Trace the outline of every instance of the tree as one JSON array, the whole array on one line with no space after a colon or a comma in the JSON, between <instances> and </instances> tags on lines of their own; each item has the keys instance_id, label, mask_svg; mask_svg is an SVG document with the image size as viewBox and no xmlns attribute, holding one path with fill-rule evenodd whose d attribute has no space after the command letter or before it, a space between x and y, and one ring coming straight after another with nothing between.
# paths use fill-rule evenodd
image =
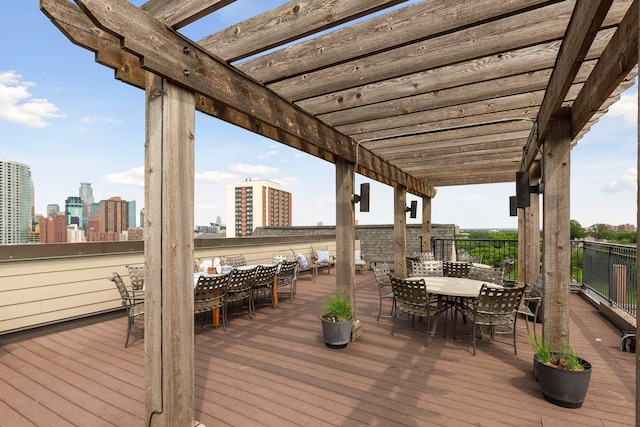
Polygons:
<instances>
[{"instance_id":1,"label":"tree","mask_svg":"<svg viewBox=\"0 0 640 427\"><path fill-rule=\"evenodd\" d=\"M589 227L589 231L588 234L595 239L600 240L608 240L612 237L612 232L606 224L599 223L593 225Z\"/></svg>"},{"instance_id":2,"label":"tree","mask_svg":"<svg viewBox=\"0 0 640 427\"><path fill-rule=\"evenodd\" d=\"M574 220L570 220L570 239L573 240L583 239L587 234L585 230L578 221Z\"/></svg>"}]
</instances>

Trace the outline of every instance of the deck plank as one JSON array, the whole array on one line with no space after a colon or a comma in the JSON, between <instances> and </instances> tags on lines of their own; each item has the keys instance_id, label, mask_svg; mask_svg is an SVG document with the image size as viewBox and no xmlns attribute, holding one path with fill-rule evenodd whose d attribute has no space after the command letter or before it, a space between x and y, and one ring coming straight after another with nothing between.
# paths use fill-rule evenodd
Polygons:
<instances>
[{"instance_id":1,"label":"deck plank","mask_svg":"<svg viewBox=\"0 0 640 427\"><path fill-rule=\"evenodd\" d=\"M280 426L298 425L357 426L462 426L635 425L635 354L619 352L619 332L579 295L571 295L571 341L575 349L593 365L591 383L584 405L578 409L563 409L544 401L532 374L532 351L523 320L518 321L518 355L514 355L512 347L496 342L479 342L477 356L472 356L470 328L460 322L457 337L452 339L452 321L448 322L447 338L443 337L444 318L439 320L437 334L424 346L426 325L418 323L414 329L400 329L391 337L391 320L383 317L377 323L378 293L372 271L357 275L357 316L363 324L363 335L342 350L327 349L322 339L319 312L323 297L335 291L335 274L319 275L316 282L299 280L296 299L283 301L277 309L261 307L253 320L244 316L231 318L226 333L220 328L195 329L195 419L207 425ZM0 349L0 425L53 425L138 425L144 423L144 337L139 337L124 349L126 321L123 317L5 344Z\"/></svg>"}]
</instances>

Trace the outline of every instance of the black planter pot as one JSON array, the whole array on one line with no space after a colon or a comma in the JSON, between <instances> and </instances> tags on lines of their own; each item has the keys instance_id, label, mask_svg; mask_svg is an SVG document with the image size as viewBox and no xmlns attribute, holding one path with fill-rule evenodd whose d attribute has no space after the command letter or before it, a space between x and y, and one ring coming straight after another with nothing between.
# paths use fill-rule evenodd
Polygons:
<instances>
[{"instance_id":1,"label":"black planter pot","mask_svg":"<svg viewBox=\"0 0 640 427\"><path fill-rule=\"evenodd\" d=\"M353 320L338 322L327 321L321 317L324 341L327 347L332 348L342 348L346 347L350 340Z\"/></svg>"},{"instance_id":2,"label":"black planter pot","mask_svg":"<svg viewBox=\"0 0 640 427\"><path fill-rule=\"evenodd\" d=\"M561 407L572 408L578 408L582 406L589 385L591 372L591 364L581 359L580 360L585 370L581 371L572 371L560 369L542 363L538 360L537 355L534 355L534 373L539 384L544 397L548 401Z\"/></svg>"}]
</instances>

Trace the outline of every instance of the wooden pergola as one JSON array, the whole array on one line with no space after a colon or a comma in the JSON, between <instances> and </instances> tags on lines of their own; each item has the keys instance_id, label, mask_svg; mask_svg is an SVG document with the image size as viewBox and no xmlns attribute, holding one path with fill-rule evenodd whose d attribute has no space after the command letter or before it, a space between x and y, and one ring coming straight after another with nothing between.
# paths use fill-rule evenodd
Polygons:
<instances>
[{"instance_id":1,"label":"wooden pergola","mask_svg":"<svg viewBox=\"0 0 640 427\"><path fill-rule=\"evenodd\" d=\"M336 164L337 291L354 299L355 172L394 187L396 274L406 273L406 193L422 197L423 242L430 241L431 204L438 186L514 182L517 172L530 172L533 184L540 184L543 196L543 265L546 333L557 348L568 338L570 150L636 77L638 61L638 0L432 0L404 5L402 0L372 0L292 1L195 42L183 36L179 30L230 4L234 0L150 0L139 8L124 0L41 0L41 9L72 42L96 53L96 61L115 70L116 78L146 91L145 194L146 299L146 411L149 425L186 425L194 422L192 257L195 110L205 113ZM519 211L521 281L532 281L539 273L538 259L539 194L531 194L531 207Z\"/></svg>"}]
</instances>

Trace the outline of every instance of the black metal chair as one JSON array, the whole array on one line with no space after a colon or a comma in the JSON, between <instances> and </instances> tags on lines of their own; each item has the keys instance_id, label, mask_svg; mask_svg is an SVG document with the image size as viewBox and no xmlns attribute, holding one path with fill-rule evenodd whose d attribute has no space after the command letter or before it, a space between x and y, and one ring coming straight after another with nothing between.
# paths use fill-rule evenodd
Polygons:
<instances>
[{"instance_id":1,"label":"black metal chair","mask_svg":"<svg viewBox=\"0 0 640 427\"><path fill-rule=\"evenodd\" d=\"M270 295L270 305L275 308L273 302L273 291L274 277L276 276L278 269L278 264L273 264L271 265L258 265L252 287L254 308L257 307L258 297L260 293Z\"/></svg>"},{"instance_id":2,"label":"black metal chair","mask_svg":"<svg viewBox=\"0 0 640 427\"><path fill-rule=\"evenodd\" d=\"M408 318L408 326L413 328L416 315L421 320L427 318L427 338L425 342L426 347L431 331L431 318L436 316L445 311L446 311L447 305L439 305L436 298L429 294L424 279L403 279L390 275L391 284L396 303L396 315L393 316L391 335L394 333L396 321L398 318L398 312L407 314ZM446 315L444 329L446 334Z\"/></svg>"},{"instance_id":3,"label":"black metal chair","mask_svg":"<svg viewBox=\"0 0 640 427\"><path fill-rule=\"evenodd\" d=\"M128 347L129 338L132 330L140 331L144 331L144 326L136 326L135 321L141 317L143 320L144 312L144 297L139 296L135 297L130 293L118 272L113 272L111 277L107 278L114 282L120 294L122 300L122 304L126 309L128 322L127 327L127 333L125 343L125 348Z\"/></svg>"},{"instance_id":4,"label":"black metal chair","mask_svg":"<svg viewBox=\"0 0 640 427\"><path fill-rule=\"evenodd\" d=\"M246 300L249 314L249 317L252 318L254 314L252 285L254 281L257 269L257 266L253 267L244 267L234 268L229 275L229 277L225 299L227 316L229 315L229 305L232 305L237 302Z\"/></svg>"},{"instance_id":5,"label":"black metal chair","mask_svg":"<svg viewBox=\"0 0 640 427\"><path fill-rule=\"evenodd\" d=\"M297 271L298 261L289 261L285 260L280 262L277 277L277 290L278 298L287 294L282 293L282 289L289 287L288 294L291 300L293 300L296 292L296 287Z\"/></svg>"},{"instance_id":6,"label":"black metal chair","mask_svg":"<svg viewBox=\"0 0 640 427\"><path fill-rule=\"evenodd\" d=\"M472 336L473 348L473 354L476 355L476 343L478 333L483 333L482 327L487 327L490 339L493 340L496 334L510 334L513 338L514 354L517 354L516 339L516 333L517 311L524 291L524 287L501 288L493 287L487 284L483 284L477 299L472 302L470 306L462 306L458 308L468 320L472 322L473 328ZM454 325L453 329L454 339L456 334L456 326L457 316L454 316Z\"/></svg>"},{"instance_id":7,"label":"black metal chair","mask_svg":"<svg viewBox=\"0 0 640 427\"><path fill-rule=\"evenodd\" d=\"M379 312L377 318L378 322L380 317L393 317L395 313L395 300L393 292L391 288L390 274L390 270L387 263L378 263L373 266L375 276L379 292L380 301L379 308ZM382 315L383 300L391 300L391 309L389 315Z\"/></svg>"},{"instance_id":8,"label":"black metal chair","mask_svg":"<svg viewBox=\"0 0 640 427\"><path fill-rule=\"evenodd\" d=\"M226 331L226 321L227 321L225 297L230 276L229 274L221 275L206 275L202 274L199 277L194 290L194 315L200 315L220 309L222 321L223 330ZM200 324L204 326L204 318Z\"/></svg>"}]
</instances>

